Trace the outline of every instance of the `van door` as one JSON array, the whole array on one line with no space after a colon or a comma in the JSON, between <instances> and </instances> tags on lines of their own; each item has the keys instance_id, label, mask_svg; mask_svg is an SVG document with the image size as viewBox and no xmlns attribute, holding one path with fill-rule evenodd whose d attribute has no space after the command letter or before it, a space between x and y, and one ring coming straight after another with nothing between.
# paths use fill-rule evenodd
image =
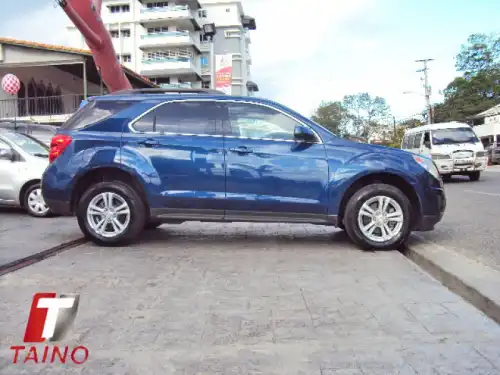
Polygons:
<instances>
[{"instance_id":1,"label":"van door","mask_svg":"<svg viewBox=\"0 0 500 375\"><path fill-rule=\"evenodd\" d=\"M422 144L423 132L418 132L420 133L416 133L414 138L413 141L412 150L415 154L416 153L420 154L420 149Z\"/></svg>"}]
</instances>

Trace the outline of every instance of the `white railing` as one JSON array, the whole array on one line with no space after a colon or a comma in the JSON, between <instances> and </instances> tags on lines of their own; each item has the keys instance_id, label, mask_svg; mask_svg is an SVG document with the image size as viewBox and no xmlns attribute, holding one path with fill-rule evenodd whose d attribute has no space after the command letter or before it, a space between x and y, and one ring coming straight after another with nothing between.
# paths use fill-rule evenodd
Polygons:
<instances>
[{"instance_id":1,"label":"white railing","mask_svg":"<svg viewBox=\"0 0 500 375\"><path fill-rule=\"evenodd\" d=\"M189 11L190 10L189 6L185 5L175 5L177 6L157 7L149 8L145 7L141 8L140 12L142 13L159 12L166 12L185 11Z\"/></svg>"},{"instance_id":2,"label":"white railing","mask_svg":"<svg viewBox=\"0 0 500 375\"><path fill-rule=\"evenodd\" d=\"M187 31L165 31L167 32L162 32L150 33L143 35L141 35L141 39L151 38L164 37L189 37L190 33Z\"/></svg>"},{"instance_id":3,"label":"white railing","mask_svg":"<svg viewBox=\"0 0 500 375\"><path fill-rule=\"evenodd\" d=\"M142 61L149 60L153 60L153 61L169 59L186 59L185 62L193 57L193 52L189 50L178 49L180 50L175 50L159 51L143 53ZM177 60L180 61L182 60Z\"/></svg>"},{"instance_id":4,"label":"white railing","mask_svg":"<svg viewBox=\"0 0 500 375\"><path fill-rule=\"evenodd\" d=\"M181 83L163 84L159 84L160 87L168 89L169 88L192 88L192 83L188 82L184 82L186 83Z\"/></svg>"}]
</instances>

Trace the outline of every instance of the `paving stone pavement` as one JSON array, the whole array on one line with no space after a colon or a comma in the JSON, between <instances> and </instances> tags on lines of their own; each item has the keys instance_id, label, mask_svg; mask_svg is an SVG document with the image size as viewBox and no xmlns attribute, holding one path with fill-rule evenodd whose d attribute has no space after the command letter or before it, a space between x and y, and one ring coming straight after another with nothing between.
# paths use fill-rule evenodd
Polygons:
<instances>
[{"instance_id":1,"label":"paving stone pavement","mask_svg":"<svg viewBox=\"0 0 500 375\"><path fill-rule=\"evenodd\" d=\"M58 245L64 242L69 242L83 236L74 218L57 217L49 218L39 218L31 217L20 209L0 207L0 265L28 256L40 251L45 250Z\"/></svg>"},{"instance_id":2,"label":"paving stone pavement","mask_svg":"<svg viewBox=\"0 0 500 375\"><path fill-rule=\"evenodd\" d=\"M342 232L327 227L307 225L255 224L213 224L188 223L177 226L162 226L159 230L146 234L139 245L122 248L101 248L91 245L83 245L37 264L0 278L0 374L114 374L179 374L350 375L430 374L441 375L500 374L500 327L422 271L398 252L363 252L353 247ZM8 349L12 345L21 345L33 293L41 292L80 293L79 310L74 325L61 345L85 345L91 352L84 365L12 364L13 352Z\"/></svg>"}]
</instances>

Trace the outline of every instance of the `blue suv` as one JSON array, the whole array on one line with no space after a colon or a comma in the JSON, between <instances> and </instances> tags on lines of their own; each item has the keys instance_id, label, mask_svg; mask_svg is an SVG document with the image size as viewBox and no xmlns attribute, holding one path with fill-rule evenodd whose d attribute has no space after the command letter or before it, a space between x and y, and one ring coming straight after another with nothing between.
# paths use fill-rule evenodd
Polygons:
<instances>
[{"instance_id":1,"label":"blue suv","mask_svg":"<svg viewBox=\"0 0 500 375\"><path fill-rule=\"evenodd\" d=\"M411 231L431 231L443 215L446 202L442 181L432 160L405 151L345 140L297 113L277 103L259 98L229 96L214 90L171 90L148 89L126 91L92 98L61 127L51 141L50 164L42 177L43 198L54 213L64 215L76 215L79 225L85 236L100 245L130 244L143 230L156 228L163 223L181 223L187 221L308 223L334 226L344 229L352 240L363 249L394 249L403 245Z\"/></svg>"}]
</instances>

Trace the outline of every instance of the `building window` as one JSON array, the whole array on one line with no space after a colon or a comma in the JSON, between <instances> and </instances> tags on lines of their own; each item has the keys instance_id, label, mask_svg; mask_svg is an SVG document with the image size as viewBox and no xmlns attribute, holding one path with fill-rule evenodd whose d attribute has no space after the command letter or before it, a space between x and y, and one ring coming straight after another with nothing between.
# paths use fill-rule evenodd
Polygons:
<instances>
[{"instance_id":1,"label":"building window","mask_svg":"<svg viewBox=\"0 0 500 375\"><path fill-rule=\"evenodd\" d=\"M131 55L129 54L126 54L122 55L122 62L126 63L130 63L131 61Z\"/></svg>"},{"instance_id":2,"label":"building window","mask_svg":"<svg viewBox=\"0 0 500 375\"><path fill-rule=\"evenodd\" d=\"M206 89L210 89L210 81L203 81L202 84L202 88Z\"/></svg>"},{"instance_id":3,"label":"building window","mask_svg":"<svg viewBox=\"0 0 500 375\"><path fill-rule=\"evenodd\" d=\"M203 9L200 9L198 12L199 17L202 18L207 18L207 10Z\"/></svg>"},{"instance_id":4,"label":"building window","mask_svg":"<svg viewBox=\"0 0 500 375\"><path fill-rule=\"evenodd\" d=\"M167 32L169 31L168 27L155 27L153 28L148 28L147 31L148 34L155 34L160 33Z\"/></svg>"},{"instance_id":5,"label":"building window","mask_svg":"<svg viewBox=\"0 0 500 375\"><path fill-rule=\"evenodd\" d=\"M112 38L119 38L119 31L117 30L110 30L110 34Z\"/></svg>"},{"instance_id":6,"label":"building window","mask_svg":"<svg viewBox=\"0 0 500 375\"><path fill-rule=\"evenodd\" d=\"M230 8L226 8L226 12L230 13L228 12L230 12Z\"/></svg>"},{"instance_id":7,"label":"building window","mask_svg":"<svg viewBox=\"0 0 500 375\"><path fill-rule=\"evenodd\" d=\"M226 38L239 38L241 36L241 32L238 30L225 30L224 33Z\"/></svg>"},{"instance_id":8,"label":"building window","mask_svg":"<svg viewBox=\"0 0 500 375\"><path fill-rule=\"evenodd\" d=\"M123 37L127 38L131 36L131 34L130 29L124 29L120 31L122 32L121 33L122 37Z\"/></svg>"},{"instance_id":9,"label":"building window","mask_svg":"<svg viewBox=\"0 0 500 375\"><path fill-rule=\"evenodd\" d=\"M148 9L161 8L169 7L168 6L168 2L164 2L166 1L162 2L159 2L147 3L147 5L146 5Z\"/></svg>"},{"instance_id":10,"label":"building window","mask_svg":"<svg viewBox=\"0 0 500 375\"><path fill-rule=\"evenodd\" d=\"M126 13L130 12L130 7L128 4L124 4L122 5L111 5L108 7L111 14L112 13Z\"/></svg>"}]
</instances>

